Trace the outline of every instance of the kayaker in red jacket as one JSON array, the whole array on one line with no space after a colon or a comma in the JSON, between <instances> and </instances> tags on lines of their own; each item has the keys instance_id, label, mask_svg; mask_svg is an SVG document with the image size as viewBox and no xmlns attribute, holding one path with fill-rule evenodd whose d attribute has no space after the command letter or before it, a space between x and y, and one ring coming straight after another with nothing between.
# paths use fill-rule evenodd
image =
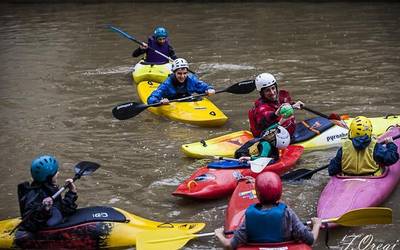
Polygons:
<instances>
[{"instance_id":1,"label":"kayaker in red jacket","mask_svg":"<svg viewBox=\"0 0 400 250\"><path fill-rule=\"evenodd\" d=\"M223 233L223 228L216 229L215 234L224 247L224 249L236 249L239 245L243 245L249 243L275 243L289 241L300 241L310 245L314 243L318 237L321 222L321 218L312 218L313 227L311 231L303 224L293 210L288 207L285 203L279 202L282 192L282 183L280 178L276 173L270 172L264 172L257 176L255 184L256 193L260 203L252 205L246 209L244 221L236 231L235 229L233 238L226 238Z\"/></svg>"},{"instance_id":2,"label":"kayaker in red jacket","mask_svg":"<svg viewBox=\"0 0 400 250\"><path fill-rule=\"evenodd\" d=\"M399 160L398 148L391 137L385 138L382 143L378 143L376 138L372 136L372 124L370 120L363 116L359 116L354 119L350 125L350 128L347 140L342 143L342 147L338 150L336 155L330 162L328 169L329 175L332 176L341 173L345 175L351 175L355 176L370 175L379 176L384 172L382 167L391 165L395 163Z\"/></svg>"},{"instance_id":3,"label":"kayaker in red jacket","mask_svg":"<svg viewBox=\"0 0 400 250\"><path fill-rule=\"evenodd\" d=\"M295 130L296 122L293 112L294 111L288 107L292 104L292 99L288 91L278 89L277 81L273 75L269 73L262 73L256 77L255 81L256 87L260 94L260 98L254 102L254 107L248 111L248 115L251 131L255 137L259 137L262 131L268 128L273 124L278 123L287 129L292 136ZM301 106L305 104L300 101L298 101L291 106L296 109L301 109Z\"/></svg>"},{"instance_id":4,"label":"kayaker in red jacket","mask_svg":"<svg viewBox=\"0 0 400 250\"><path fill-rule=\"evenodd\" d=\"M135 50L132 54L133 57L137 57L141 55L146 53L145 62L153 64L162 64L170 62L168 59L162 56L151 49L148 49L149 47L154 49L169 57L174 60L177 58L177 57L173 48L169 43L168 38L168 34L167 30L163 27L156 27L154 31L152 36L148 38L148 42L144 44Z\"/></svg>"}]
</instances>

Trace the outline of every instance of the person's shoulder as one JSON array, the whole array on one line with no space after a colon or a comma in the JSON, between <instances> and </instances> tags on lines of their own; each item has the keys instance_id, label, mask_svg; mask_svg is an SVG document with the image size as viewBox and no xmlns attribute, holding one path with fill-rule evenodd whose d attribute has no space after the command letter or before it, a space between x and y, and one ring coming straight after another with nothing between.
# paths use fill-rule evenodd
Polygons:
<instances>
[{"instance_id":1,"label":"person's shoulder","mask_svg":"<svg viewBox=\"0 0 400 250\"><path fill-rule=\"evenodd\" d=\"M290 96L290 95L289 91L282 89L279 90L279 95L282 96Z\"/></svg>"}]
</instances>

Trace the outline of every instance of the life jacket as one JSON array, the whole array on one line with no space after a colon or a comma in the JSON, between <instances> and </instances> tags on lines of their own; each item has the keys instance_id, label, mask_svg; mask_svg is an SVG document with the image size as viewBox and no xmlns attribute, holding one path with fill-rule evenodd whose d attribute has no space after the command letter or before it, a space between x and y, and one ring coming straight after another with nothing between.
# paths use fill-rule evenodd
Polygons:
<instances>
[{"instance_id":1,"label":"life jacket","mask_svg":"<svg viewBox=\"0 0 400 250\"><path fill-rule=\"evenodd\" d=\"M253 204L246 210L245 215L246 230L248 239L248 242L259 243L275 243L284 241L283 222L287 205L283 203L278 203L278 205L273 207L269 209L261 210L261 204Z\"/></svg>"},{"instance_id":2,"label":"life jacket","mask_svg":"<svg viewBox=\"0 0 400 250\"><path fill-rule=\"evenodd\" d=\"M263 141L259 139L260 138L256 138L249 141L244 144L238 149L235 152L234 156L235 158L239 158L243 156L259 156L262 151L263 147L263 143L260 143ZM274 159L274 160L278 160L279 158L279 150L275 147L271 146L271 150L267 156L261 156L264 157L270 157ZM269 143L265 141L264 141L264 142Z\"/></svg>"},{"instance_id":3,"label":"life jacket","mask_svg":"<svg viewBox=\"0 0 400 250\"><path fill-rule=\"evenodd\" d=\"M291 103L292 101L290 96L288 92L284 90L280 90L278 94L278 102L266 102L262 97L256 100L253 107L248 111L248 115L250 127L251 132L252 132L254 137L259 137L264 130L273 124L279 122L282 118L282 116L277 116L273 115L280 106L284 103ZM284 122L281 126L285 127L288 131L290 135L293 135L296 126L294 116L293 117Z\"/></svg>"},{"instance_id":4,"label":"life jacket","mask_svg":"<svg viewBox=\"0 0 400 250\"><path fill-rule=\"evenodd\" d=\"M343 143L342 148L342 162L341 160L342 168L342 173L349 175L380 175L382 174L380 166L377 164L373 158L373 154L375 146L377 142L376 137L371 137L371 141L367 147L361 150L357 150L353 145L352 140L348 139Z\"/></svg>"},{"instance_id":5,"label":"life jacket","mask_svg":"<svg viewBox=\"0 0 400 250\"><path fill-rule=\"evenodd\" d=\"M165 42L162 46L160 45L154 37L149 37L148 40L148 46L158 51L167 56L169 56L169 43L167 38ZM160 55L153 50L151 49L147 49L146 56L146 62L150 63L159 64L163 64L168 62L168 59Z\"/></svg>"}]
</instances>

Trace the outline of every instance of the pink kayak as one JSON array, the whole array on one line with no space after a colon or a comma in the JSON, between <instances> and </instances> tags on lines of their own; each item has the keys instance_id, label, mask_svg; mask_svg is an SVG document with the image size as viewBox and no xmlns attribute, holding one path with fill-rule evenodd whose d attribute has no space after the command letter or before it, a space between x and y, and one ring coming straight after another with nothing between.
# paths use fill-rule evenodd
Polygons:
<instances>
[{"instance_id":1,"label":"pink kayak","mask_svg":"<svg viewBox=\"0 0 400 250\"><path fill-rule=\"evenodd\" d=\"M400 161L387 168L381 176L333 176L327 184L320 196L317 208L317 216L323 219L338 217L351 210L361 208L377 206L384 202L388 196L392 193L400 179ZM400 134L400 127L393 127L380 138L390 137L389 136L393 137ZM400 140L395 140L398 150L400 153ZM331 224L330 224L330 226L336 226Z\"/></svg>"},{"instance_id":2,"label":"pink kayak","mask_svg":"<svg viewBox=\"0 0 400 250\"><path fill-rule=\"evenodd\" d=\"M176 191L173 192L173 195L178 196L199 199L215 199L224 197L230 195L234 190L239 180L245 176L252 176L254 177L258 174L253 172L248 168L215 169L206 166L200 168L187 179L177 187ZM279 161L268 166L262 171L271 171L281 175L294 167L304 150L302 146L290 145L288 148L282 151Z\"/></svg>"},{"instance_id":3,"label":"pink kayak","mask_svg":"<svg viewBox=\"0 0 400 250\"><path fill-rule=\"evenodd\" d=\"M225 231L229 231L237 229L242 222L244 218L244 214L246 209L251 205L258 202L256 195L254 184L254 179L249 177L248 179L244 179L239 182L231 197L227 210L226 214L225 223ZM268 243L250 244L243 246L241 246L237 249L246 250L252 250L257 249L262 250L267 249L304 250L308 250L313 249L306 244L302 243L294 242L283 242L281 243Z\"/></svg>"}]
</instances>

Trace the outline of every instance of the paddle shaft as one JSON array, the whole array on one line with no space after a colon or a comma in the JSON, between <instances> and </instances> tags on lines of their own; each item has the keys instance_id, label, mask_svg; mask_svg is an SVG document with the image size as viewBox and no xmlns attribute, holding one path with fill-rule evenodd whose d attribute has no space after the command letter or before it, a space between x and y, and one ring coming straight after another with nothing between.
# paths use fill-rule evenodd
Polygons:
<instances>
[{"instance_id":1,"label":"paddle shaft","mask_svg":"<svg viewBox=\"0 0 400 250\"><path fill-rule=\"evenodd\" d=\"M315 173L320 171L329 167L329 164L325 165L316 169L312 170L309 172L308 172L296 177L297 178L293 178L292 181L300 180L301 179L307 176L311 176Z\"/></svg>"},{"instance_id":2,"label":"paddle shaft","mask_svg":"<svg viewBox=\"0 0 400 250\"><path fill-rule=\"evenodd\" d=\"M120 104L113 108L112 112L114 117L120 120L125 120L134 117L149 107L155 107L164 104L160 102L152 104L145 104L133 102L127 102L129 103ZM246 94L251 92L255 89L255 85L254 80L245 80L236 83L232 85L221 90L216 91L215 94L225 92L236 94ZM203 94L192 95L182 98L169 100L169 102L178 102L197 98L199 97L208 95L208 93L201 93Z\"/></svg>"},{"instance_id":3,"label":"paddle shaft","mask_svg":"<svg viewBox=\"0 0 400 250\"><path fill-rule=\"evenodd\" d=\"M145 43L136 39L136 38L123 31L120 29L113 26L109 26L110 29L117 32L126 38L142 46L144 46ZM171 62L175 61L170 57L155 49L149 46L147 46L147 48L153 51ZM195 72L189 69L188 70L188 71L194 74L196 74Z\"/></svg>"},{"instance_id":4,"label":"paddle shaft","mask_svg":"<svg viewBox=\"0 0 400 250\"><path fill-rule=\"evenodd\" d=\"M314 110L305 106L303 106L300 108L315 114L324 118L329 119L329 115L328 117L327 115Z\"/></svg>"}]
</instances>

